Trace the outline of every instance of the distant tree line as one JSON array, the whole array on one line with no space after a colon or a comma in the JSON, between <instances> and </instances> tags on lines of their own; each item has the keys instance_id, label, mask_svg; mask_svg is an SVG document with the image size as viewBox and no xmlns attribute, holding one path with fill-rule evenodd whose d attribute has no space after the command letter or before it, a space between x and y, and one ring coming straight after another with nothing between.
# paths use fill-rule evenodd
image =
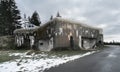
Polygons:
<instances>
[{"instance_id":1,"label":"distant tree line","mask_svg":"<svg viewBox=\"0 0 120 72\"><path fill-rule=\"evenodd\" d=\"M120 45L120 42L116 42L112 41L114 42L104 42L104 45Z\"/></svg>"}]
</instances>

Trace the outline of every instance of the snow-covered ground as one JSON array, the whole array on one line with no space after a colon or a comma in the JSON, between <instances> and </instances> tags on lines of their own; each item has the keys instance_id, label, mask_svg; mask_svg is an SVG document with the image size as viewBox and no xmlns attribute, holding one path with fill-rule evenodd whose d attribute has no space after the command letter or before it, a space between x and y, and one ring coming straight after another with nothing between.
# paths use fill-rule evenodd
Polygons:
<instances>
[{"instance_id":1,"label":"snow-covered ground","mask_svg":"<svg viewBox=\"0 0 120 72\"><path fill-rule=\"evenodd\" d=\"M64 55L60 57L56 55L53 55L49 57L46 57L49 55L44 53L40 54L37 54L27 55L24 53L14 53L9 55L12 56L20 56L21 58L22 59L17 59L13 61L14 60L6 62L0 64L0 72L15 72L19 71L26 72L42 72L46 69L48 69L52 67L54 67L67 62L70 61L72 61L79 58L89 55L95 53L95 51L91 51L93 52L87 52L83 54L74 55L70 56Z\"/></svg>"}]
</instances>

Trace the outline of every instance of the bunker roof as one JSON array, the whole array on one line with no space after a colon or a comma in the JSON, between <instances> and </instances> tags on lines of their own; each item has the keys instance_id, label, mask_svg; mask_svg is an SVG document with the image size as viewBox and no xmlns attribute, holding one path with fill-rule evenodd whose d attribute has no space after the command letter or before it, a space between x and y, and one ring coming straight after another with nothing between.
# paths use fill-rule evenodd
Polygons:
<instances>
[{"instance_id":1,"label":"bunker roof","mask_svg":"<svg viewBox=\"0 0 120 72\"><path fill-rule=\"evenodd\" d=\"M76 22L76 21L62 18L58 17L55 18L49 21L44 24L41 25L41 26L27 29L21 29L23 28L19 29L17 29L13 32L16 33L32 33L38 30L43 29L44 29L44 27L48 26L50 22L57 21L61 21L67 23L75 24L80 25L84 27L85 27L98 30L102 32L102 29L100 28L94 27L80 22Z\"/></svg>"}]
</instances>

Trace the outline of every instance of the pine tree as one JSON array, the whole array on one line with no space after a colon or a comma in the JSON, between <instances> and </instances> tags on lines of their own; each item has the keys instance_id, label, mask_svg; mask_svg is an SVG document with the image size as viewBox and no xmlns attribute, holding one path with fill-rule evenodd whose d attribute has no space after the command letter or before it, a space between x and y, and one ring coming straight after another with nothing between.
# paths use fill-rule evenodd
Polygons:
<instances>
[{"instance_id":1,"label":"pine tree","mask_svg":"<svg viewBox=\"0 0 120 72\"><path fill-rule=\"evenodd\" d=\"M19 20L21 19L20 12L17 7L15 1L16 0L9 0L9 7L12 7L10 8L11 12L10 10L11 14L10 16L11 18L12 30L13 28L12 32L14 29L21 27L19 26L21 25Z\"/></svg>"},{"instance_id":2,"label":"pine tree","mask_svg":"<svg viewBox=\"0 0 120 72\"><path fill-rule=\"evenodd\" d=\"M54 19L53 18L53 16L51 14L50 20Z\"/></svg>"},{"instance_id":3,"label":"pine tree","mask_svg":"<svg viewBox=\"0 0 120 72\"><path fill-rule=\"evenodd\" d=\"M26 19L26 14L24 14L24 19Z\"/></svg>"},{"instance_id":4,"label":"pine tree","mask_svg":"<svg viewBox=\"0 0 120 72\"><path fill-rule=\"evenodd\" d=\"M60 13L58 11L56 17L61 17Z\"/></svg>"},{"instance_id":5,"label":"pine tree","mask_svg":"<svg viewBox=\"0 0 120 72\"><path fill-rule=\"evenodd\" d=\"M28 16L28 20L30 23L31 19L30 16Z\"/></svg>"},{"instance_id":6,"label":"pine tree","mask_svg":"<svg viewBox=\"0 0 120 72\"><path fill-rule=\"evenodd\" d=\"M0 18L1 21L0 22L0 27L1 31L0 29L0 35L7 35L8 33L8 26L9 28L8 23L8 17L7 17L9 13L8 12L8 1L4 1L2 0L0 4L0 15L1 13Z\"/></svg>"},{"instance_id":7,"label":"pine tree","mask_svg":"<svg viewBox=\"0 0 120 72\"><path fill-rule=\"evenodd\" d=\"M2 12L1 1L0 3L0 36L3 35L4 31L3 33L3 21Z\"/></svg>"},{"instance_id":8,"label":"pine tree","mask_svg":"<svg viewBox=\"0 0 120 72\"><path fill-rule=\"evenodd\" d=\"M35 11L32 16L30 20L31 23L37 26L40 26L41 22L39 16L39 14Z\"/></svg>"},{"instance_id":9,"label":"pine tree","mask_svg":"<svg viewBox=\"0 0 120 72\"><path fill-rule=\"evenodd\" d=\"M14 0L2 0L0 4L0 20L1 18L0 23L1 34L0 35L12 35L14 30L19 27L20 27L20 23L19 19L22 18L20 16L20 12L17 8L16 4Z\"/></svg>"}]
</instances>

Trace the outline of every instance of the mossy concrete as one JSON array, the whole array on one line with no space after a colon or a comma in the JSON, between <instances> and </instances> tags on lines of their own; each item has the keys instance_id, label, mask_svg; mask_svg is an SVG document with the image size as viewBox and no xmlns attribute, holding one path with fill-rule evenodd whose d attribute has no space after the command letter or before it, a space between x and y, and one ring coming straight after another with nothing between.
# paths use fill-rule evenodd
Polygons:
<instances>
[{"instance_id":1,"label":"mossy concrete","mask_svg":"<svg viewBox=\"0 0 120 72\"><path fill-rule=\"evenodd\" d=\"M15 41L14 43L15 39L14 41L14 36L1 36L0 39L0 50L1 50L14 49L15 47L15 43L14 45Z\"/></svg>"}]
</instances>

